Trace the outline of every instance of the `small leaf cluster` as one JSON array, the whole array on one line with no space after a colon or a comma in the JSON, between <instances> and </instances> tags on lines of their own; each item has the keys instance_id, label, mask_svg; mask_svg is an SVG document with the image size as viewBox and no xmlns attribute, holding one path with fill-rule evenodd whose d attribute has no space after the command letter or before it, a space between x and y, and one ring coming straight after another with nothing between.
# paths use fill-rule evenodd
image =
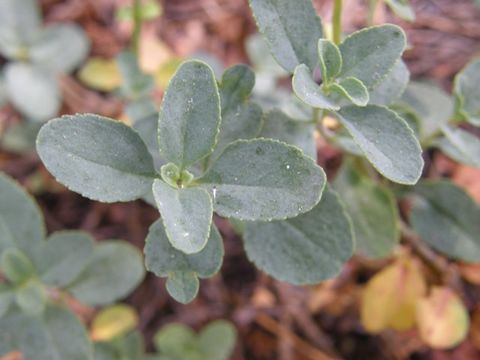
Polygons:
<instances>
[{"instance_id":1,"label":"small leaf cluster","mask_svg":"<svg viewBox=\"0 0 480 360\"><path fill-rule=\"evenodd\" d=\"M33 359L38 360L57 358L73 358L92 359L92 348L83 325L66 306L66 299L72 297L84 304L94 306L109 304L129 294L144 277L144 269L141 255L133 246L121 241L105 241L98 244L86 233L79 231L63 231L54 233L46 239L44 222L38 207L25 191L6 175L0 173L0 192L2 200L0 204L0 272L4 280L0 285L0 354L16 351L21 351L25 360Z\"/></svg>"},{"instance_id":2,"label":"small leaf cluster","mask_svg":"<svg viewBox=\"0 0 480 360\"><path fill-rule=\"evenodd\" d=\"M74 24L69 23L53 24L42 28L42 20L38 0L3 0L0 5L0 53L10 61L4 66L0 78L0 102L9 100L28 120L43 121L57 115L61 106L62 98L58 78L62 74L69 74L87 57L90 47L90 41L81 28Z\"/></svg>"}]
</instances>

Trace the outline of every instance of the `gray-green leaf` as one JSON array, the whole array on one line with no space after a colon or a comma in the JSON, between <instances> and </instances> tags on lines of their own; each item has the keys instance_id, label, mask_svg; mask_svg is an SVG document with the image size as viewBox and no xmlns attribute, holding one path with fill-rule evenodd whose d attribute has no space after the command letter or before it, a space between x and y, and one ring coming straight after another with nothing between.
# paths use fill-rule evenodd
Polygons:
<instances>
[{"instance_id":1,"label":"gray-green leaf","mask_svg":"<svg viewBox=\"0 0 480 360\"><path fill-rule=\"evenodd\" d=\"M18 288L16 294L16 302L20 309L24 312L31 315L37 315L41 314L44 310L46 306L47 300L47 292L45 287L38 280L32 279L25 284Z\"/></svg>"},{"instance_id":2,"label":"gray-green leaf","mask_svg":"<svg viewBox=\"0 0 480 360\"><path fill-rule=\"evenodd\" d=\"M224 320L217 320L210 323L202 329L197 338L199 348L206 359L213 360L228 360L235 346L237 334L235 327L231 323Z\"/></svg>"},{"instance_id":3,"label":"gray-green leaf","mask_svg":"<svg viewBox=\"0 0 480 360\"><path fill-rule=\"evenodd\" d=\"M259 30L262 34L268 44L273 55L280 65L292 74L297 65L306 64L312 71L318 62L318 58L316 46L319 39L322 38L322 24L312 4L311 0L250 0L249 2Z\"/></svg>"},{"instance_id":4,"label":"gray-green leaf","mask_svg":"<svg viewBox=\"0 0 480 360\"><path fill-rule=\"evenodd\" d=\"M422 239L435 249L453 258L469 262L480 262L480 256L480 212L480 208L462 189L447 181L439 181L435 182L425 182L415 188L416 192L421 198L416 200L410 218L412 226Z\"/></svg>"},{"instance_id":5,"label":"gray-green leaf","mask_svg":"<svg viewBox=\"0 0 480 360\"><path fill-rule=\"evenodd\" d=\"M94 252L85 270L79 276L69 288L69 291L80 301L86 304L93 305L103 305L111 303L124 297L130 293L142 280L145 272L141 254L137 249L128 243L116 240L117 241L104 241L97 245Z\"/></svg>"},{"instance_id":6,"label":"gray-green leaf","mask_svg":"<svg viewBox=\"0 0 480 360\"><path fill-rule=\"evenodd\" d=\"M306 156L297 148L278 141L266 139L257 139L248 141L240 140L229 145L218 159L212 165L198 182L208 189L213 199L214 209L219 215L244 220L268 220L289 218L308 211L314 207L319 201L326 182L325 172L310 158Z\"/></svg>"},{"instance_id":7,"label":"gray-green leaf","mask_svg":"<svg viewBox=\"0 0 480 360\"><path fill-rule=\"evenodd\" d=\"M342 96L346 98L355 105L360 106L366 106L369 101L369 94L368 90L363 83L359 80L352 77L348 77L341 80L337 83L333 83L330 87L332 91L334 91Z\"/></svg>"},{"instance_id":8,"label":"gray-green leaf","mask_svg":"<svg viewBox=\"0 0 480 360\"><path fill-rule=\"evenodd\" d=\"M408 68L403 60L399 59L395 64L387 76L376 86L370 90L370 104L387 106L399 99L405 90L410 79L410 73Z\"/></svg>"},{"instance_id":9,"label":"gray-green leaf","mask_svg":"<svg viewBox=\"0 0 480 360\"><path fill-rule=\"evenodd\" d=\"M311 157L315 160L317 159L317 155L316 142L314 137L315 125L311 123L297 121L291 118L280 110L275 109L270 111L265 115L264 126L260 135L263 137L279 140L298 147L307 155Z\"/></svg>"},{"instance_id":10,"label":"gray-green leaf","mask_svg":"<svg viewBox=\"0 0 480 360\"><path fill-rule=\"evenodd\" d=\"M174 248L168 239L162 222L158 220L151 226L146 240L145 253L145 261L147 269L153 272L158 276L169 278L169 284L167 281L167 289L176 300L185 303L190 302L195 296L198 290L198 285L195 285L198 281L193 280L192 277L208 278L212 276L219 270L223 260L224 253L222 240L218 231L213 224L210 232L210 236L206 245L201 251L195 254L186 254Z\"/></svg>"},{"instance_id":11,"label":"gray-green leaf","mask_svg":"<svg viewBox=\"0 0 480 360\"><path fill-rule=\"evenodd\" d=\"M452 156L455 160L460 161L472 166L480 167L480 138L460 128L456 128L447 126L443 126L442 130L450 146L454 148L454 152L450 151L450 147L448 145L441 147L448 155ZM455 155L459 153L459 157Z\"/></svg>"},{"instance_id":12,"label":"gray-green leaf","mask_svg":"<svg viewBox=\"0 0 480 360\"><path fill-rule=\"evenodd\" d=\"M476 126L480 126L480 59L475 59L470 63L456 76L454 90L457 97L460 103L460 110L467 120Z\"/></svg>"},{"instance_id":13,"label":"gray-green leaf","mask_svg":"<svg viewBox=\"0 0 480 360\"><path fill-rule=\"evenodd\" d=\"M248 257L262 270L273 276L277 279L295 284L313 284L335 276L352 254L354 245L351 223L336 193L327 187L324 192L320 203L310 211L295 218L282 221L247 223L244 239L245 247Z\"/></svg>"},{"instance_id":14,"label":"gray-green leaf","mask_svg":"<svg viewBox=\"0 0 480 360\"><path fill-rule=\"evenodd\" d=\"M139 135L129 126L114 120L90 114L66 116L52 120L42 127L37 138L37 150L46 167L58 180L70 189L79 193L88 198L105 202L128 201L135 200L150 192L155 174L153 161L145 145Z\"/></svg>"},{"instance_id":15,"label":"gray-green leaf","mask_svg":"<svg viewBox=\"0 0 480 360\"><path fill-rule=\"evenodd\" d=\"M356 32L347 37L339 46L342 55L343 63L342 71L340 76L344 78L349 77L354 77L358 79L368 88L374 87L376 85L386 77L403 52L406 46L406 40L405 35L402 29L395 25L388 24L367 28Z\"/></svg>"},{"instance_id":16,"label":"gray-green leaf","mask_svg":"<svg viewBox=\"0 0 480 360\"><path fill-rule=\"evenodd\" d=\"M153 193L159 210L162 216L163 223L170 242L173 247L187 254L197 253L202 250L205 246L209 237L213 213L213 207L212 200L207 191L201 188L183 188L175 189L161 180L157 179L154 183L153 188Z\"/></svg>"},{"instance_id":17,"label":"gray-green leaf","mask_svg":"<svg viewBox=\"0 0 480 360\"><path fill-rule=\"evenodd\" d=\"M369 177L363 176L350 165L345 165L335 179L334 186L337 191L344 202L346 209L352 220L356 243L356 251L361 255L373 258L382 258L390 255L400 240L399 223L399 217L395 197L389 189L372 181Z\"/></svg>"},{"instance_id":18,"label":"gray-green leaf","mask_svg":"<svg viewBox=\"0 0 480 360\"><path fill-rule=\"evenodd\" d=\"M340 51L336 44L328 40L324 39L320 39L318 42L318 50L322 74L322 78L324 82L329 82L335 78L336 76L340 74L342 67L342 59Z\"/></svg>"},{"instance_id":19,"label":"gray-green leaf","mask_svg":"<svg viewBox=\"0 0 480 360\"><path fill-rule=\"evenodd\" d=\"M409 0L384 0L385 2L397 16L407 21L413 22L415 19L415 13L412 7L409 3Z\"/></svg>"},{"instance_id":20,"label":"gray-green leaf","mask_svg":"<svg viewBox=\"0 0 480 360\"><path fill-rule=\"evenodd\" d=\"M300 64L295 70L292 82L293 91L298 98L307 104L313 107L328 110L339 110L340 106L337 104L325 94L317 83L313 79L310 71L306 65Z\"/></svg>"},{"instance_id":21,"label":"gray-green leaf","mask_svg":"<svg viewBox=\"0 0 480 360\"><path fill-rule=\"evenodd\" d=\"M164 159L177 165L182 169L188 167L211 153L216 143L221 120L220 111L220 100L216 80L210 67L205 63L198 61L187 61L180 66L170 83L165 94L160 112L158 129L160 153Z\"/></svg>"},{"instance_id":22,"label":"gray-green leaf","mask_svg":"<svg viewBox=\"0 0 480 360\"><path fill-rule=\"evenodd\" d=\"M373 105L369 105L365 107L350 107L342 108L337 114L340 121L347 129L357 144L362 150L367 158L380 173L394 182L411 185L416 183L421 176L424 165L421 148L414 134L405 121L394 112L386 108Z\"/></svg>"}]
</instances>

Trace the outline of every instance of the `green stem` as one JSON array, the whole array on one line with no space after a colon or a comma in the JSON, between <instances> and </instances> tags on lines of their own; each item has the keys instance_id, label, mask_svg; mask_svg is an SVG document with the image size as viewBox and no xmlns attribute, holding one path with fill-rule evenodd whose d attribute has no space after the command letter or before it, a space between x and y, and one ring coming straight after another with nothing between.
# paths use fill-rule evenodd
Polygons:
<instances>
[{"instance_id":1,"label":"green stem","mask_svg":"<svg viewBox=\"0 0 480 360\"><path fill-rule=\"evenodd\" d=\"M138 56L139 55L140 43L141 32L142 24L141 0L133 0L133 9L132 7L133 14L133 18L134 26L133 30L131 48L132 46L132 52Z\"/></svg>"},{"instance_id":2,"label":"green stem","mask_svg":"<svg viewBox=\"0 0 480 360\"><path fill-rule=\"evenodd\" d=\"M378 0L369 0L368 5L368 11L367 22L368 26L372 26L374 22L375 11L377 6Z\"/></svg>"},{"instance_id":3,"label":"green stem","mask_svg":"<svg viewBox=\"0 0 480 360\"><path fill-rule=\"evenodd\" d=\"M335 44L340 44L340 43L342 39L342 20L341 18L342 14L342 10L343 4L342 0L334 0L334 5L332 22L333 32L333 40Z\"/></svg>"}]
</instances>

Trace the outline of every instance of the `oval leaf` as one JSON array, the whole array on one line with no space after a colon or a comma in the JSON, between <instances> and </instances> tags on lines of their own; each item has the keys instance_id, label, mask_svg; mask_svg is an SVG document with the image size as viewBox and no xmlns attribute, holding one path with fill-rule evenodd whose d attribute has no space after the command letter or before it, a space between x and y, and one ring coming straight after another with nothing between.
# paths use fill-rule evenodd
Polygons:
<instances>
[{"instance_id":1,"label":"oval leaf","mask_svg":"<svg viewBox=\"0 0 480 360\"><path fill-rule=\"evenodd\" d=\"M273 55L280 65L291 74L297 66L301 64L306 64L312 71L318 62L318 57L316 49L317 42L322 36L322 24L312 4L311 0L299 0L295 1L287 0L250 0L249 3L253 13L259 30L262 34L268 44Z\"/></svg>"},{"instance_id":2,"label":"oval leaf","mask_svg":"<svg viewBox=\"0 0 480 360\"><path fill-rule=\"evenodd\" d=\"M341 72L342 66L342 59L340 51L336 44L328 40L324 39L320 39L318 42L318 51L320 60L320 64L322 72L322 78L324 82L329 82L335 78Z\"/></svg>"},{"instance_id":3,"label":"oval leaf","mask_svg":"<svg viewBox=\"0 0 480 360\"><path fill-rule=\"evenodd\" d=\"M163 223L170 242L173 247L187 254L197 253L202 250L205 246L209 237L213 213L213 205L210 196L206 190L199 188L184 188L176 189L158 179L154 181L153 192L157 206L162 216Z\"/></svg>"},{"instance_id":4,"label":"oval leaf","mask_svg":"<svg viewBox=\"0 0 480 360\"><path fill-rule=\"evenodd\" d=\"M337 112L339 119L346 128L372 165L383 175L394 182L412 185L416 183L421 176L424 165L421 148L414 134L405 121L392 111L386 108L373 105L369 105L365 107L346 107Z\"/></svg>"},{"instance_id":5,"label":"oval leaf","mask_svg":"<svg viewBox=\"0 0 480 360\"><path fill-rule=\"evenodd\" d=\"M40 157L49 171L62 183L70 189L79 193L88 198L105 202L128 201L137 199L150 192L155 172L152 159L145 145L139 135L130 127L122 123L107 118L89 114L82 115L66 116L52 120L41 129L37 138L37 150Z\"/></svg>"},{"instance_id":6,"label":"oval leaf","mask_svg":"<svg viewBox=\"0 0 480 360\"><path fill-rule=\"evenodd\" d=\"M246 230L244 234L245 249L250 260L254 262L258 267L277 279L295 284L314 284L335 276L353 253L353 237L351 225L337 194L328 188L324 191L321 201L310 211L295 218L282 221L259 223L246 223Z\"/></svg>"},{"instance_id":7,"label":"oval leaf","mask_svg":"<svg viewBox=\"0 0 480 360\"><path fill-rule=\"evenodd\" d=\"M330 86L331 90L336 92L346 98L355 105L360 106L366 106L369 101L369 95L368 90L363 83L359 80L355 78L351 77L346 77L348 78L342 79L339 83L335 83Z\"/></svg>"},{"instance_id":8,"label":"oval leaf","mask_svg":"<svg viewBox=\"0 0 480 360\"><path fill-rule=\"evenodd\" d=\"M308 211L314 207L319 201L326 182L326 177L322 169L316 165L312 159L306 156L297 148L275 140L258 139L249 141L239 140L229 145L218 159L212 165L198 182L208 189L214 201L214 210L222 216L235 218L243 220L268 220L289 218Z\"/></svg>"},{"instance_id":9,"label":"oval leaf","mask_svg":"<svg viewBox=\"0 0 480 360\"><path fill-rule=\"evenodd\" d=\"M410 72L407 66L403 60L399 59L395 64L387 76L369 92L369 102L370 104L387 106L390 105L400 98L409 83L410 77Z\"/></svg>"},{"instance_id":10,"label":"oval leaf","mask_svg":"<svg viewBox=\"0 0 480 360\"><path fill-rule=\"evenodd\" d=\"M201 331L198 335L198 345L205 358L211 360L225 360L229 359L234 349L237 335L237 332L235 328L230 322L223 320L217 320L211 322L201 330ZM222 338L221 342L217 341Z\"/></svg>"},{"instance_id":11,"label":"oval leaf","mask_svg":"<svg viewBox=\"0 0 480 360\"><path fill-rule=\"evenodd\" d=\"M90 335L93 341L108 341L120 336L124 335L136 327L138 324L139 319L135 309L129 305L121 304L113 305L101 310L95 317L92 322Z\"/></svg>"},{"instance_id":12,"label":"oval leaf","mask_svg":"<svg viewBox=\"0 0 480 360\"><path fill-rule=\"evenodd\" d=\"M455 93L460 101L460 110L464 115L468 121L477 126L480 126L480 102L478 94L480 93L480 59L475 59L464 68L456 77L454 89Z\"/></svg>"},{"instance_id":13,"label":"oval leaf","mask_svg":"<svg viewBox=\"0 0 480 360\"><path fill-rule=\"evenodd\" d=\"M480 167L480 138L460 128L455 128L447 126L442 127L442 131L446 137L448 144L454 148L453 158L458 161L458 160L462 160L468 164L473 166ZM446 149L447 155L453 154L449 151L450 147L445 147L441 149ZM455 156L456 152L460 154L459 157Z\"/></svg>"},{"instance_id":14,"label":"oval leaf","mask_svg":"<svg viewBox=\"0 0 480 360\"><path fill-rule=\"evenodd\" d=\"M220 100L216 81L212 69L206 64L199 61L187 61L180 66L170 83L164 96L159 118L158 134L159 138L159 150L164 159L177 165L183 169L193 164L211 153L217 141L220 123Z\"/></svg>"}]
</instances>

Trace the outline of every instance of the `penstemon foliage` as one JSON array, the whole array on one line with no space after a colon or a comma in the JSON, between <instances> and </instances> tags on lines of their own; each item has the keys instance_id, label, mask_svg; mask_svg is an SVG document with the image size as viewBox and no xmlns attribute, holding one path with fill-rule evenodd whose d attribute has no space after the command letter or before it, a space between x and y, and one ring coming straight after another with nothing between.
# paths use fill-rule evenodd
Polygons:
<instances>
[{"instance_id":1,"label":"penstemon foliage","mask_svg":"<svg viewBox=\"0 0 480 360\"><path fill-rule=\"evenodd\" d=\"M37 0L3 0L0 4L0 53L10 61L3 68L0 77L0 88L4 88L4 93L0 92L0 104L4 100L11 101L16 108L28 119L36 121L44 121L58 114L62 101L60 86L57 78L62 74L71 73L87 57L90 47L90 42L88 38L80 27L72 23L53 24L43 28L39 4Z\"/></svg>"},{"instance_id":2,"label":"penstemon foliage","mask_svg":"<svg viewBox=\"0 0 480 360\"><path fill-rule=\"evenodd\" d=\"M105 241L97 244L89 234L79 231L64 231L53 233L46 239L45 227L41 213L33 200L11 179L0 173L0 269L5 281L0 283L0 355L20 350L25 360L74 359L93 359L93 349L83 324L68 307L67 299L72 297L86 305L96 306L110 304L128 295L143 280L144 272L141 254L130 244L120 241Z\"/></svg>"},{"instance_id":3,"label":"penstemon foliage","mask_svg":"<svg viewBox=\"0 0 480 360\"><path fill-rule=\"evenodd\" d=\"M144 199L158 208L161 218L150 227L145 246L146 268L159 276L167 277L166 289L178 302L187 303L195 297L199 289L199 279L213 276L221 267L224 249L220 234L212 220L215 213L228 219L243 238L248 257L261 269L277 278L296 284L313 284L336 275L355 250L365 256L376 258L390 255L400 239L399 218L395 195L390 185L394 182L400 196L413 197L415 218L411 222L415 230L437 250L468 261L478 260L478 241L474 236L478 226L471 215L463 219L468 232L459 231L457 213L437 210L447 205L448 198L458 196L458 208L476 214L479 207L453 184L433 182L413 187L421 177L424 164L420 145L441 147L449 156L473 163L478 162L478 138L459 128L453 119L463 119L478 126L478 69L478 62L473 62L457 77L455 89L456 111L442 123L429 121L434 117L423 103L416 84L408 86L409 72L401 57L407 43L403 30L395 25L374 26L352 33L342 41L337 30L334 42L323 37L322 23L309 0L249 0L259 29L273 56L283 70L275 70L277 76L292 75L292 88L296 98L285 105L271 93L254 91L255 75L249 67L239 64L227 70L218 81L209 66L199 61L187 61L178 68L166 91L158 118L150 116L135 123L133 128L108 118L87 114L57 118L44 125L37 138L37 150L48 170L68 188L94 200L112 202ZM315 132L345 151L346 160L334 182L327 184L325 173L316 163ZM460 235L462 245L453 252L446 239L450 235ZM444 221L443 237L436 237L434 221ZM444 191L444 199L435 199L431 193Z\"/></svg>"}]
</instances>

